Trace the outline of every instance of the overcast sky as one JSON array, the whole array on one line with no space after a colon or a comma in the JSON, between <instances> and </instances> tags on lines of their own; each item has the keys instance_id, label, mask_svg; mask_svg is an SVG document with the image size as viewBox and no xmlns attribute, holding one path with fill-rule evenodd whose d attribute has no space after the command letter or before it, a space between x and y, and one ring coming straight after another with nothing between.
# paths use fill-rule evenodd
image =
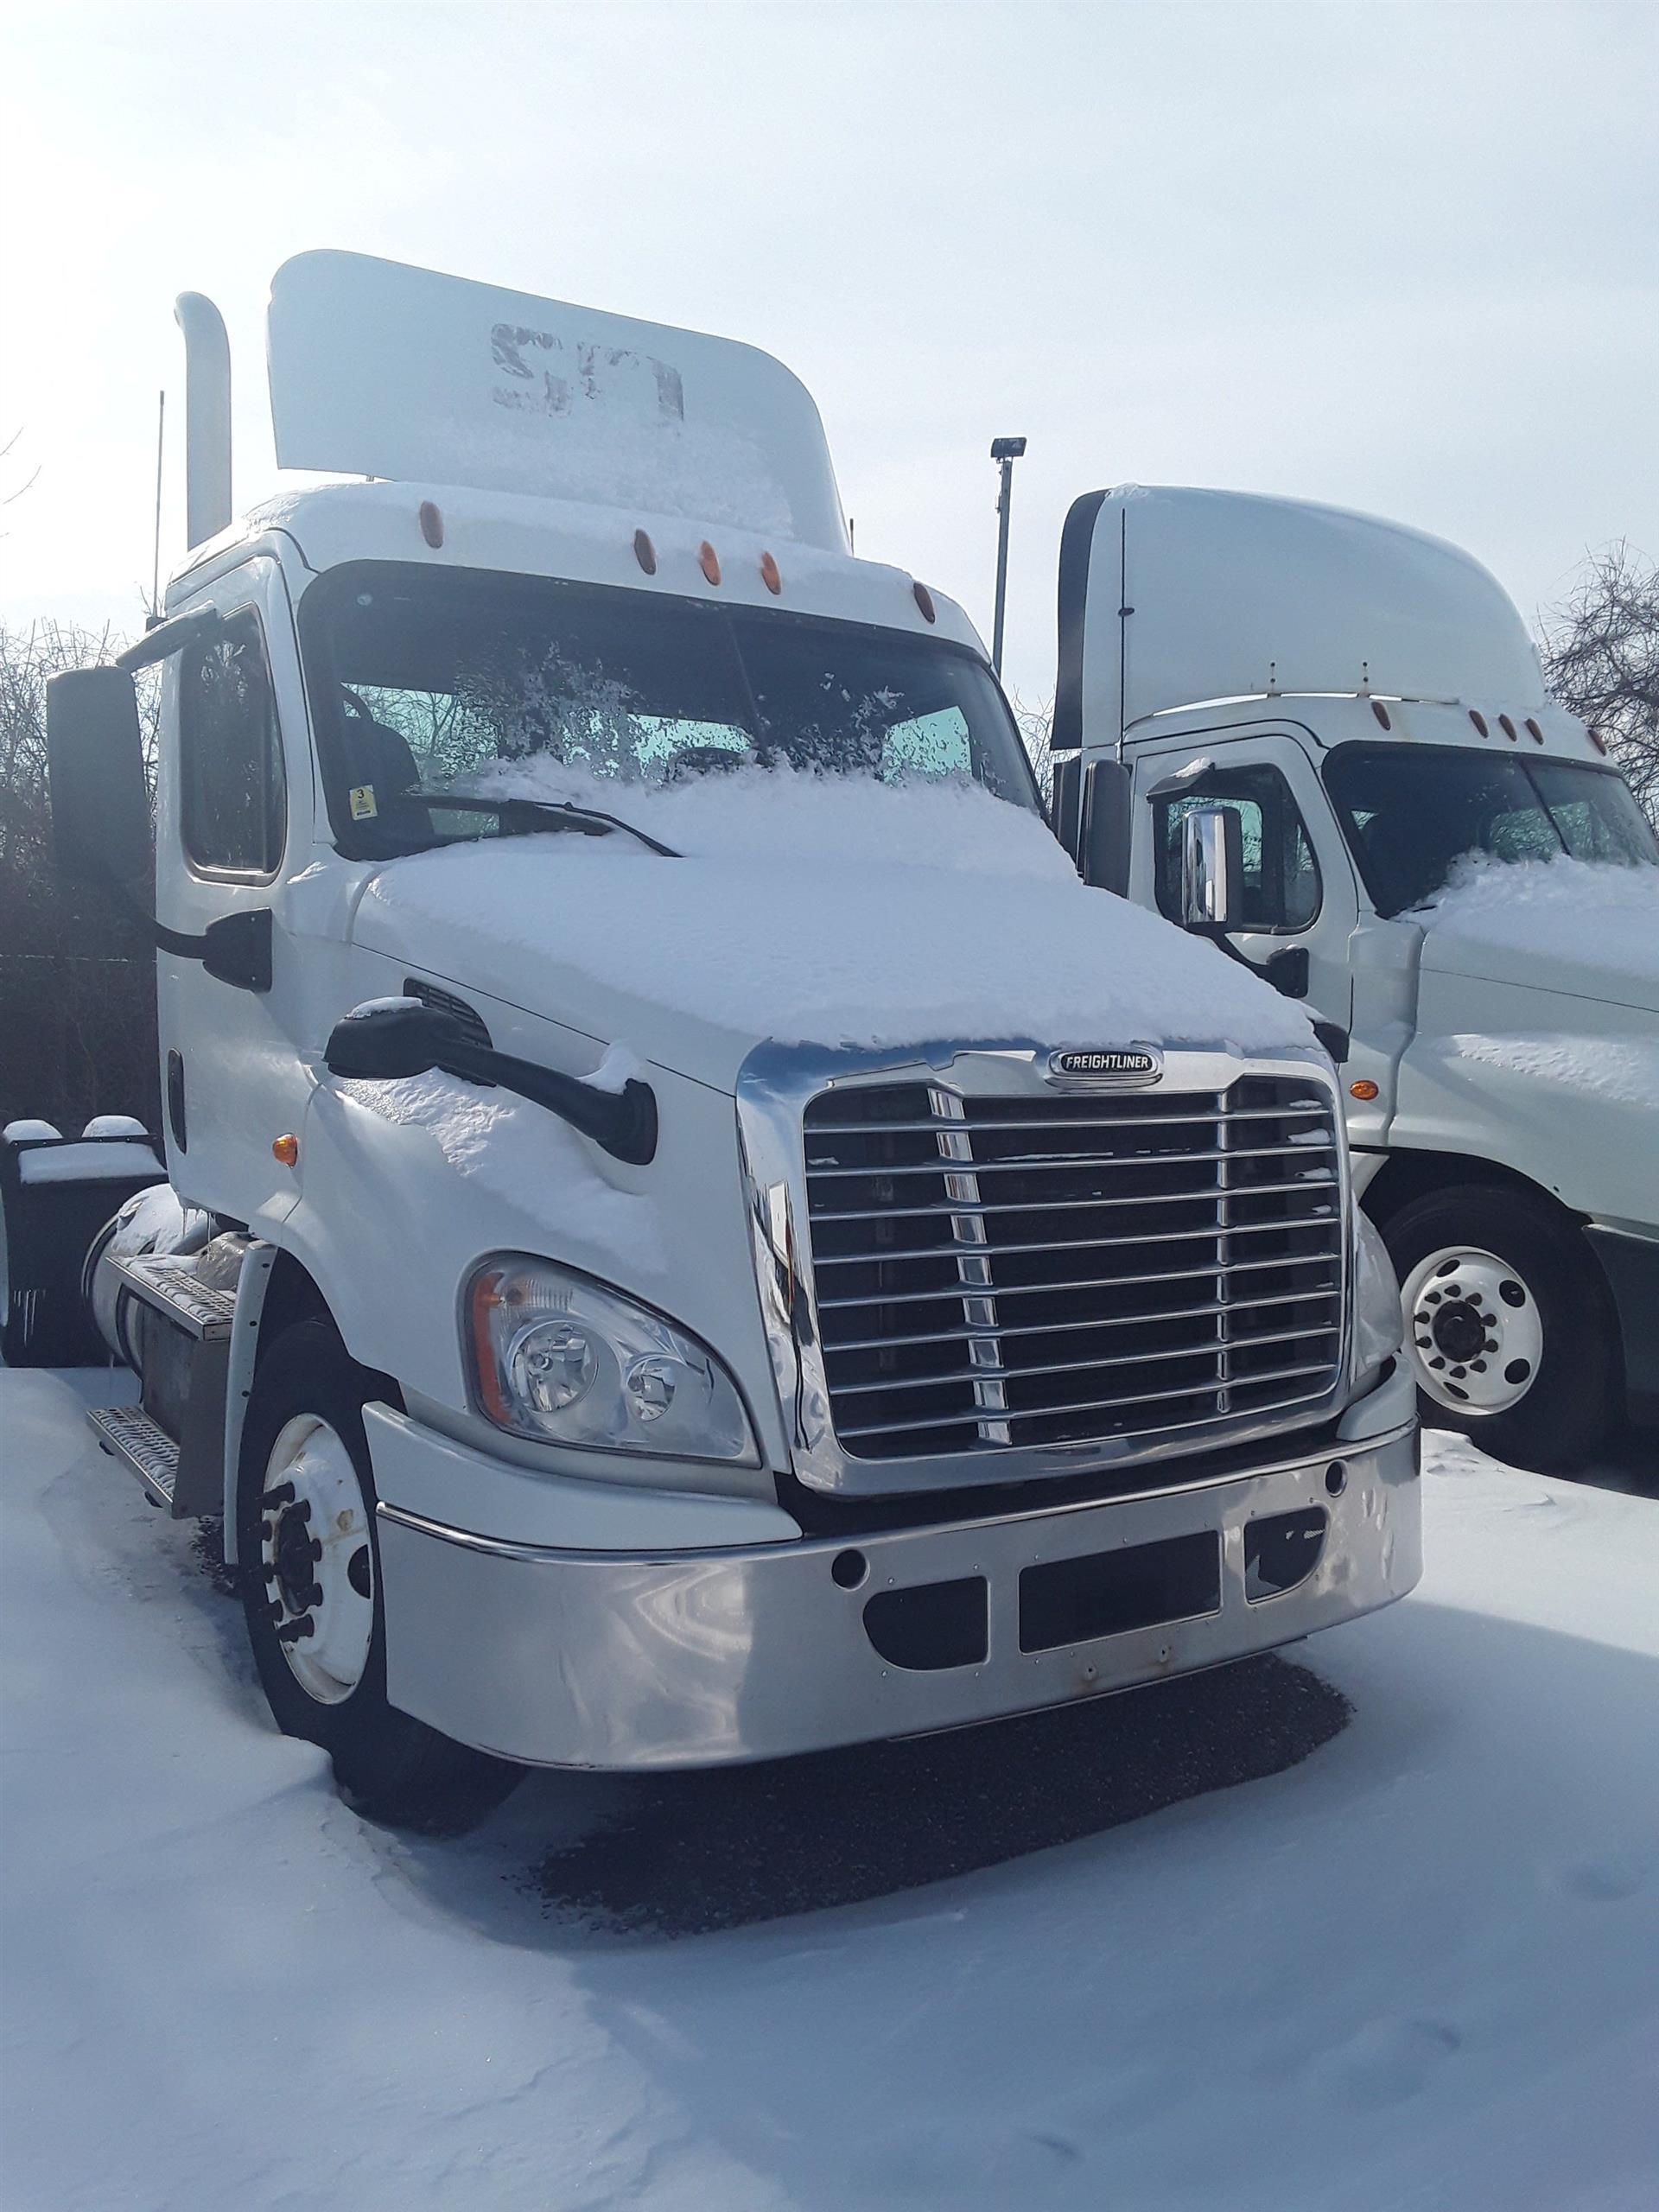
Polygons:
<instances>
[{"instance_id":1,"label":"overcast sky","mask_svg":"<svg viewBox=\"0 0 1659 2212\"><path fill-rule=\"evenodd\" d=\"M0 495L40 474L0 514L0 618L54 613L134 625L149 572L156 389L182 407L174 295L201 289L225 308L238 372L238 499L270 484L261 314L272 269L301 248L344 246L753 341L787 360L820 401L861 552L895 560L960 598L988 636L995 546L993 434L1028 435L1016 487L1008 673L1029 700L1052 690L1056 545L1070 499L1112 481L1192 482L1325 499L1414 522L1469 546L1532 613L1559 594L1584 551L1622 536L1659 555L1659 7L1541 5L425 5L7 6L0 0L0 165L10 326L0 354ZM177 498L170 498L162 568L181 550Z\"/></svg>"}]
</instances>

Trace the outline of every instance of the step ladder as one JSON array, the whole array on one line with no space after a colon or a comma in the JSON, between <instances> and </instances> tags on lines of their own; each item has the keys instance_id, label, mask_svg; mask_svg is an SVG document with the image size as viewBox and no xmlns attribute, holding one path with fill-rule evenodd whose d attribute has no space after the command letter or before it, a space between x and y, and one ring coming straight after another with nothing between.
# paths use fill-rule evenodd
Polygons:
<instances>
[{"instance_id":1,"label":"step ladder","mask_svg":"<svg viewBox=\"0 0 1659 2212\"><path fill-rule=\"evenodd\" d=\"M124 1330L137 1353L143 1389L139 1405L92 1408L87 1420L102 1448L136 1477L152 1502L176 1518L219 1514L223 1509L226 1374L235 1307L234 1293L200 1282L188 1259L111 1256L105 1262L130 1300Z\"/></svg>"}]
</instances>

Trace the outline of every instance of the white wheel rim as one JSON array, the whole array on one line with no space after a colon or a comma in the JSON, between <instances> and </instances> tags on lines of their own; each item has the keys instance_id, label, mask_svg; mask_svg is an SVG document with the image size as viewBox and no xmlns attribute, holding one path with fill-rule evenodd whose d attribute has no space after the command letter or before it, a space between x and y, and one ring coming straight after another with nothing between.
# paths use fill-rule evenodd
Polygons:
<instances>
[{"instance_id":1,"label":"white wheel rim","mask_svg":"<svg viewBox=\"0 0 1659 2212\"><path fill-rule=\"evenodd\" d=\"M1415 1363L1418 1384L1438 1405L1465 1415L1491 1416L1510 1410L1525 1397L1536 1379L1543 1347L1543 1325L1531 1285L1514 1265L1485 1249L1455 1245L1430 1253L1410 1270L1401 1286L1405 1343Z\"/></svg>"},{"instance_id":2,"label":"white wheel rim","mask_svg":"<svg viewBox=\"0 0 1659 2212\"><path fill-rule=\"evenodd\" d=\"M288 1666L308 1695L322 1704L339 1704L356 1689L366 1666L373 1628L372 1555L366 1503L351 1455L337 1432L320 1416L302 1414L284 1425L270 1452L261 1493L261 1564L274 1627Z\"/></svg>"}]
</instances>

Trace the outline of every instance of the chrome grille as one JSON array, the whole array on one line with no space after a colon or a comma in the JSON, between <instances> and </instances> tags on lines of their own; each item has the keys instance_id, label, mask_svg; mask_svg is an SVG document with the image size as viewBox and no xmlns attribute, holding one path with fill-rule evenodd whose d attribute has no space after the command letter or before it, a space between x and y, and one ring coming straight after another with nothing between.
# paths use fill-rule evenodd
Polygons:
<instances>
[{"instance_id":1,"label":"chrome grille","mask_svg":"<svg viewBox=\"0 0 1659 2212\"><path fill-rule=\"evenodd\" d=\"M846 1453L876 1459L1130 1436L1257 1414L1325 1396L1335 1385L1343 1339L1344 1252L1339 1164L1332 1102L1321 1087L1301 1077L1249 1076L1222 1092L1050 1097L968 1097L928 1084L849 1086L810 1100L804 1115L806 1179L820 1339L836 1435Z\"/></svg>"}]
</instances>

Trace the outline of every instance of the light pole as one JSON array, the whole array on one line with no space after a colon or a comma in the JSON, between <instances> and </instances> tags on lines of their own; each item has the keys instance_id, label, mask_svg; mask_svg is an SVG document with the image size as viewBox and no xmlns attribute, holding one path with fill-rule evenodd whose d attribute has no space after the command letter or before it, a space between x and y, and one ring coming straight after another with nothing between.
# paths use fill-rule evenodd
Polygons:
<instances>
[{"instance_id":1,"label":"light pole","mask_svg":"<svg viewBox=\"0 0 1659 2212\"><path fill-rule=\"evenodd\" d=\"M992 658L994 668L1000 677L1002 663L1013 465L1014 461L1026 453L1027 440L1024 436L993 439L989 455L1000 467L1000 486L997 505L999 531Z\"/></svg>"}]
</instances>

